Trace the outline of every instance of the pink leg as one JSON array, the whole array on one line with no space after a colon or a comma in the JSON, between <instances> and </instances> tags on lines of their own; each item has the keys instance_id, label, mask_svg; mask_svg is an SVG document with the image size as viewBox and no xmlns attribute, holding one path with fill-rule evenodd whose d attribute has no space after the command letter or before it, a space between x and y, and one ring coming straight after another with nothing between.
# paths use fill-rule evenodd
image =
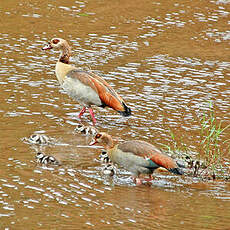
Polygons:
<instances>
[{"instance_id":1,"label":"pink leg","mask_svg":"<svg viewBox=\"0 0 230 230\"><path fill-rule=\"evenodd\" d=\"M86 109L86 107L83 107L78 116L81 120L81 116L85 113Z\"/></svg>"},{"instance_id":2,"label":"pink leg","mask_svg":"<svg viewBox=\"0 0 230 230\"><path fill-rule=\"evenodd\" d=\"M147 178L143 178L144 181L149 182L153 180L153 178L151 177Z\"/></svg>"},{"instance_id":3,"label":"pink leg","mask_svg":"<svg viewBox=\"0 0 230 230\"><path fill-rule=\"evenodd\" d=\"M142 182L141 178L133 176L132 177L133 179L136 184L137 185L141 185L142 183Z\"/></svg>"},{"instance_id":4,"label":"pink leg","mask_svg":"<svg viewBox=\"0 0 230 230\"><path fill-rule=\"evenodd\" d=\"M90 106L89 109L88 109L92 118L94 126L96 123L96 119L94 115L94 114L93 110Z\"/></svg>"},{"instance_id":5,"label":"pink leg","mask_svg":"<svg viewBox=\"0 0 230 230\"><path fill-rule=\"evenodd\" d=\"M135 181L136 185L142 185L142 180L139 178L135 178Z\"/></svg>"},{"instance_id":6,"label":"pink leg","mask_svg":"<svg viewBox=\"0 0 230 230\"><path fill-rule=\"evenodd\" d=\"M153 179L152 175L149 175L149 178L145 178L133 177L134 181L136 184L137 185L142 185L143 184L143 180L144 181L148 182L153 180Z\"/></svg>"}]
</instances>

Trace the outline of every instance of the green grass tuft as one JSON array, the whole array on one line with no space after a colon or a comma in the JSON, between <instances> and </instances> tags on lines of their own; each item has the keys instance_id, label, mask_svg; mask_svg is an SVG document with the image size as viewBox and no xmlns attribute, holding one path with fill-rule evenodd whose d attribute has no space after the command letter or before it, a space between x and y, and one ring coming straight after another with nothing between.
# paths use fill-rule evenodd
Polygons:
<instances>
[{"instance_id":1,"label":"green grass tuft","mask_svg":"<svg viewBox=\"0 0 230 230\"><path fill-rule=\"evenodd\" d=\"M223 132L227 130L230 126L230 125L223 127L222 121L218 121L215 116L213 107L212 102L209 102L209 112L203 114L199 120L200 132L199 134L200 138L199 147L198 145L199 152L194 154L194 151L190 151L192 150L184 144L182 137L176 137L172 130L169 130L171 138L173 141L173 145L169 146L164 144L163 146L169 154L173 155L177 154L179 156L187 155L187 159L190 158L192 167L194 167L193 163L199 162L199 168L201 167L200 163L203 162L203 168L208 169L208 170L214 179L216 176L220 177L219 173L220 174L224 174L225 169L224 166L224 154L221 150L223 145L230 141L228 140L223 141ZM228 147L228 151L230 154L230 144ZM196 174L194 170L194 174L198 175L197 171L196 169Z\"/></svg>"},{"instance_id":2,"label":"green grass tuft","mask_svg":"<svg viewBox=\"0 0 230 230\"><path fill-rule=\"evenodd\" d=\"M203 114L203 116L200 123L201 123L201 130L200 134L201 138L201 142L200 143L202 152L199 153L200 157L202 157L203 155L206 165L211 166L215 171L216 167L221 165L221 163L223 155L222 151L220 150L221 144L225 144L223 143L228 141L227 140L221 143L221 135L224 131L230 127L230 125L229 125L225 127L222 126L222 121L218 122L216 118L215 117L212 102L210 102L209 105L210 110L208 114Z\"/></svg>"}]
</instances>

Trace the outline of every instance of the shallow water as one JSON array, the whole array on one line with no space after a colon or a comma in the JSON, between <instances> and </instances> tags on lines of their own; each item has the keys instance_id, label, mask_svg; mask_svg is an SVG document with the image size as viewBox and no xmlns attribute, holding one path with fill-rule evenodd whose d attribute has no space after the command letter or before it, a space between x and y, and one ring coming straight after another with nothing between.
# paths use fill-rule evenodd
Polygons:
<instances>
[{"instance_id":1,"label":"shallow water","mask_svg":"<svg viewBox=\"0 0 230 230\"><path fill-rule=\"evenodd\" d=\"M101 165L98 160L99 148L88 147L89 139L73 131L78 122L75 115L81 110L80 106L67 96L59 86L54 73L54 68L58 55L56 51L46 52L41 50L42 46L53 37L61 37L70 41L73 52L72 62L81 68L91 70L105 78L126 101L133 111L133 116L126 120L110 109L95 109L98 129L107 132L121 140L138 139L145 140L154 144L160 148L162 144L170 146L175 145L169 133L173 132L177 140L196 152L200 151L200 120L210 109L211 100L216 118L225 127L230 124L229 97L230 93L229 30L229 3L225 1L116 1L109 2L103 1L37 1L27 2L19 1L1 1L0 20L1 31L0 44L1 56L0 83L2 91L0 101L1 136L0 141L1 152L0 167L0 225L1 229L38 229L186 229L230 229L230 189L229 182L219 180L204 182L196 178L175 176L164 172L156 172L151 186L135 186L126 171L119 169L117 175L110 179L101 173ZM57 145L36 147L27 144L21 140L35 132L43 133L56 139ZM35 153L39 150L62 161L62 167L43 167L35 163ZM229 149L229 140L220 146L227 170L230 164ZM230 139L229 130L225 130L220 138L222 142ZM88 114L84 118L85 123L92 123Z\"/></svg>"}]
</instances>

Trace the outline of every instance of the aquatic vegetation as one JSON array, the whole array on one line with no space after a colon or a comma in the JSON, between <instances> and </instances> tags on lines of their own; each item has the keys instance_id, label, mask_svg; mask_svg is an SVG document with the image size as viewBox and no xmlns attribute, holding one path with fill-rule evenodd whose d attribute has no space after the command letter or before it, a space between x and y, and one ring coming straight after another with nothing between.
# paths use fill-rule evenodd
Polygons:
<instances>
[{"instance_id":1,"label":"aquatic vegetation","mask_svg":"<svg viewBox=\"0 0 230 230\"><path fill-rule=\"evenodd\" d=\"M220 145L225 143L229 141L230 140L226 140L222 141L221 134L230 127L230 125L223 127L222 122L223 121L218 121L215 116L213 108L211 101L209 105L210 109L210 110L208 114L203 114L203 116L201 120L201 130L200 132L201 140L200 144L201 148L200 156L203 156L206 163L206 165L211 166L215 171L215 169L219 164L221 167L221 162L224 155L224 154L221 150Z\"/></svg>"},{"instance_id":2,"label":"aquatic vegetation","mask_svg":"<svg viewBox=\"0 0 230 230\"><path fill-rule=\"evenodd\" d=\"M192 151L184 142L182 137L177 138L171 129L170 131L170 135L173 141L173 146L163 145L167 150L167 152L171 153L174 157L183 159L187 163L187 167L193 170L191 174L194 176L199 176L205 178L212 179L221 178L225 178L228 173L226 172L227 170L225 166L224 157L225 153L222 149L222 145L228 143L230 140L223 140L224 138L223 132L230 128L230 125L224 126L222 121L218 121L215 115L212 103L211 101L209 104L209 112L203 114L199 121L200 130L199 131L200 140L198 144L199 144L199 151L197 152ZM227 148L228 153L230 153L230 144Z\"/></svg>"}]
</instances>

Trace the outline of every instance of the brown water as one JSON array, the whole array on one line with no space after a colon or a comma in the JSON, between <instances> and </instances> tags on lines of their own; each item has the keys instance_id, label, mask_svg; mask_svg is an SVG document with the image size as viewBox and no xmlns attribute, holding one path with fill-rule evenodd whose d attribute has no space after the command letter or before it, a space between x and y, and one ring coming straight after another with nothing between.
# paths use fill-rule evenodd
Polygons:
<instances>
[{"instance_id":1,"label":"brown water","mask_svg":"<svg viewBox=\"0 0 230 230\"><path fill-rule=\"evenodd\" d=\"M134 114L132 118L126 120L110 109L95 109L98 128L122 139L139 139L146 140L160 147L164 144L172 146L174 142L171 138L170 131L187 146L197 152L200 147L200 117L209 110L209 102L212 102L217 120L222 121L223 127L230 125L230 64L229 60L230 48L229 15L230 3L224 0L214 1L147 1L127 0L105 1L101 0L81 1L25 1L0 1L0 21L1 35L0 42L1 58L0 81L1 89L0 106L1 132L0 145L1 149L0 170L0 229L7 229L230 229L230 182L218 181L203 182L198 179L184 176L180 177L157 171L151 186L135 186L125 170L118 170L118 174L112 179L101 174L101 164L97 161L98 149L88 147L89 140L83 136L72 132L79 121L74 119L81 108L60 89L54 73L54 67L59 53L53 52L42 52L41 47L53 37L61 37L70 41L73 51L72 62L84 69L91 69L102 76L113 85L131 108ZM57 139L58 144L41 149L47 154L51 154L62 160L63 165L59 167L41 167L35 163L36 148L26 144L21 140L37 131ZM230 165L230 159L228 149L229 141L220 146L227 169ZM230 139L229 129L222 134L222 141ZM83 118L87 122L91 122L88 114Z\"/></svg>"}]
</instances>

